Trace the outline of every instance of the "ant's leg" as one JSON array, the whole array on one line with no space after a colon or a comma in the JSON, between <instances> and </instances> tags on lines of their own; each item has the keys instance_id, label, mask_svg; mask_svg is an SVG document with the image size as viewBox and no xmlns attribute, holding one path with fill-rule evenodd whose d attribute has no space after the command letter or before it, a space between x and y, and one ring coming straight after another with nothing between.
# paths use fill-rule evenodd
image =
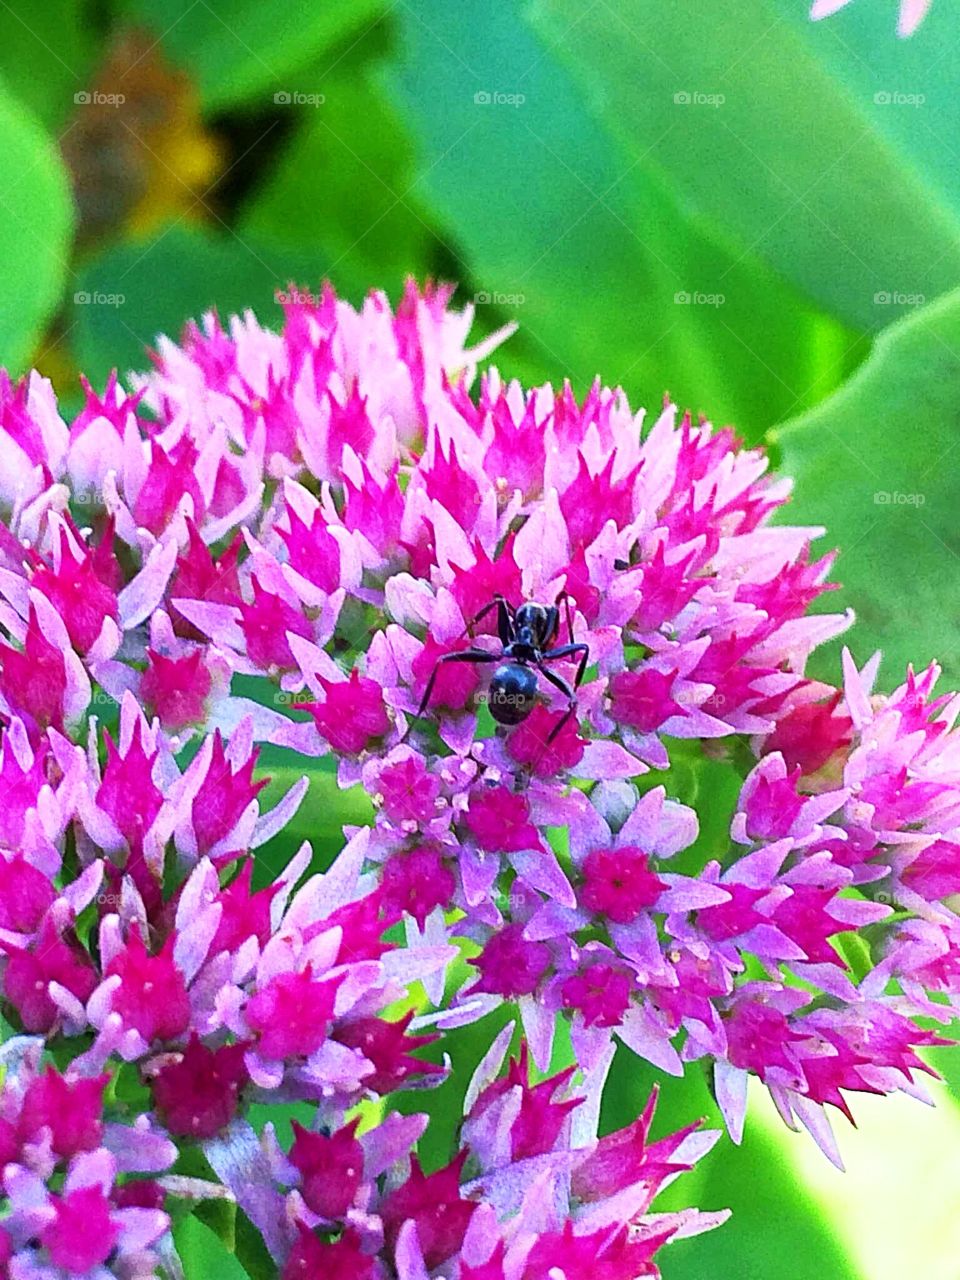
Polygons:
<instances>
[{"instance_id":1,"label":"ant's leg","mask_svg":"<svg viewBox=\"0 0 960 1280\"><path fill-rule=\"evenodd\" d=\"M580 654L580 659L574 682L574 689L578 688L582 682L589 659L589 646L581 642L549 650L541 655L541 661L547 661L558 660Z\"/></svg>"},{"instance_id":2,"label":"ant's leg","mask_svg":"<svg viewBox=\"0 0 960 1280\"><path fill-rule=\"evenodd\" d=\"M474 633L473 629L478 624L495 608L499 607L499 599L495 598L485 606L466 623L463 634L465 635L469 634L472 638Z\"/></svg>"},{"instance_id":3,"label":"ant's leg","mask_svg":"<svg viewBox=\"0 0 960 1280\"><path fill-rule=\"evenodd\" d=\"M559 611L556 605L547 607L544 628L544 632L541 644L542 648L553 644L557 637L559 630Z\"/></svg>"},{"instance_id":4,"label":"ant's leg","mask_svg":"<svg viewBox=\"0 0 960 1280\"><path fill-rule=\"evenodd\" d=\"M502 595L497 595L495 598L498 605L498 633L501 645L505 647L515 639L514 613L511 607Z\"/></svg>"},{"instance_id":5,"label":"ant's leg","mask_svg":"<svg viewBox=\"0 0 960 1280\"><path fill-rule=\"evenodd\" d=\"M568 707L548 736L543 748L546 749L555 740L573 715L577 707L577 699L573 688L564 679L548 669L542 661L535 663L538 669L548 681L561 691L568 698Z\"/></svg>"},{"instance_id":6,"label":"ant's leg","mask_svg":"<svg viewBox=\"0 0 960 1280\"><path fill-rule=\"evenodd\" d=\"M564 694L570 702L576 704L576 698L574 690L567 681L550 670L543 665L543 658L535 664L544 677Z\"/></svg>"},{"instance_id":7,"label":"ant's leg","mask_svg":"<svg viewBox=\"0 0 960 1280\"><path fill-rule=\"evenodd\" d=\"M575 712L576 708L576 702L568 707L550 733L547 738L544 748L545 751L561 733Z\"/></svg>"},{"instance_id":8,"label":"ant's leg","mask_svg":"<svg viewBox=\"0 0 960 1280\"><path fill-rule=\"evenodd\" d=\"M513 624L513 609L502 595L496 594L491 602L485 606L467 623L463 634L469 634L470 638L474 638L474 627L488 615L495 607L498 611L498 630L500 641L505 646L514 639Z\"/></svg>"},{"instance_id":9,"label":"ant's leg","mask_svg":"<svg viewBox=\"0 0 960 1280\"><path fill-rule=\"evenodd\" d=\"M418 709L413 718L418 720L424 713L430 700L440 668L444 663L453 662L492 663L501 661L501 657L479 649L469 649L464 651L445 654L439 657L436 662L429 678ZM405 741L412 727L412 720L409 724L400 742Z\"/></svg>"},{"instance_id":10,"label":"ant's leg","mask_svg":"<svg viewBox=\"0 0 960 1280\"><path fill-rule=\"evenodd\" d=\"M574 643L573 621L570 603L571 599L570 593L564 589L558 599L558 605L561 599L564 603L568 633L568 639L570 644Z\"/></svg>"}]
</instances>

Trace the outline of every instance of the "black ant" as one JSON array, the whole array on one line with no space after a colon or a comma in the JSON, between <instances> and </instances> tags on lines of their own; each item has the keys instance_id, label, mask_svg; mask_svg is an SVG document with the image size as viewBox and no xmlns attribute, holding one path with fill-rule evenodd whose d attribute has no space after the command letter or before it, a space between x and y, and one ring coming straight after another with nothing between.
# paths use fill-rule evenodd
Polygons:
<instances>
[{"instance_id":1,"label":"black ant","mask_svg":"<svg viewBox=\"0 0 960 1280\"><path fill-rule=\"evenodd\" d=\"M531 601L515 609L502 595L496 595L467 625L464 632L473 638L473 629L496 607L501 652L497 655L475 646L466 650L442 655L437 661L428 681L415 718L421 717L427 708L440 667L447 662L500 663L491 678L487 701L491 715L498 724L508 726L519 724L529 716L535 704L538 687L538 672L566 696L568 704L565 713L547 736L546 747L557 737L577 709L576 691L582 682L589 659L589 646L574 641L569 597L564 595L569 643L553 648L560 629L560 611L558 605L546 606ZM580 658L573 685L548 669L544 663L576 656Z\"/></svg>"}]
</instances>

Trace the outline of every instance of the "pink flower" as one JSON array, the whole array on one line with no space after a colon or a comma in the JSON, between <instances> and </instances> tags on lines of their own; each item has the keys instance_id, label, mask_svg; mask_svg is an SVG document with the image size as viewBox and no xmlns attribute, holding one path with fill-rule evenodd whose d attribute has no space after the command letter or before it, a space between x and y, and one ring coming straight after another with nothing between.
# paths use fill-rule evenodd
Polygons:
<instances>
[{"instance_id":1,"label":"pink flower","mask_svg":"<svg viewBox=\"0 0 960 1280\"><path fill-rule=\"evenodd\" d=\"M411 753L382 769L378 776L378 786L384 813L390 820L401 824L410 823L414 825L428 822L435 816L440 789L440 780L428 773L422 757Z\"/></svg>"},{"instance_id":2,"label":"pink flower","mask_svg":"<svg viewBox=\"0 0 960 1280\"><path fill-rule=\"evenodd\" d=\"M428 1176L424 1175L415 1158L407 1182L387 1197L380 1209L388 1245L395 1248L401 1226L408 1221L415 1223L418 1243L426 1267L431 1270L445 1262L462 1247L465 1234L478 1205L460 1195L460 1177L467 1154L464 1150L454 1161Z\"/></svg>"},{"instance_id":3,"label":"pink flower","mask_svg":"<svg viewBox=\"0 0 960 1280\"><path fill-rule=\"evenodd\" d=\"M580 896L581 905L619 924L629 924L636 920L642 910L653 905L668 886L650 870L647 855L640 849L628 846L609 850L593 850L587 857L583 865L584 883Z\"/></svg>"},{"instance_id":4,"label":"pink flower","mask_svg":"<svg viewBox=\"0 0 960 1280\"><path fill-rule=\"evenodd\" d=\"M147 649L148 667L141 684L140 693L147 707L155 712L166 730L174 733L192 724L202 724L206 719L206 701L212 689L212 678L204 663L202 650L198 649L182 657L168 657Z\"/></svg>"},{"instance_id":5,"label":"pink flower","mask_svg":"<svg viewBox=\"0 0 960 1280\"><path fill-rule=\"evenodd\" d=\"M561 1137L568 1118L584 1100L562 1096L574 1073L574 1067L532 1086L529 1082L528 1048L524 1044L519 1060L509 1060L507 1075L492 1082L479 1095L474 1103L464 1130L464 1140L468 1145L474 1140L482 1149L487 1121L491 1119L492 1113L510 1106L510 1100L519 1094L519 1108L509 1128L510 1156L513 1160L522 1160L552 1151L561 1143ZM489 1159L498 1158L491 1153ZM488 1159L481 1155L482 1163Z\"/></svg>"},{"instance_id":6,"label":"pink flower","mask_svg":"<svg viewBox=\"0 0 960 1280\"><path fill-rule=\"evenodd\" d=\"M178 1155L172 1142L145 1120L133 1125L116 1122L103 1112L106 1075L94 1080L62 1075L49 1066L40 1074L40 1049L36 1042L13 1039L2 1048L5 1075L0 1094L0 1151L4 1159L3 1189L4 1233L0 1256L12 1275L117 1275L146 1278L160 1263L154 1247L169 1228L169 1219L158 1203L163 1195L156 1183L145 1181L123 1185L119 1177L131 1173L163 1174ZM130 1195L131 1186L141 1189L139 1195Z\"/></svg>"},{"instance_id":7,"label":"pink flower","mask_svg":"<svg viewBox=\"0 0 960 1280\"><path fill-rule=\"evenodd\" d=\"M209 764L195 793L190 810L190 821L197 852L207 854L222 847L229 838L266 783L265 779L254 781L253 772L257 762L256 752L242 762L227 758L220 732L215 732Z\"/></svg>"},{"instance_id":8,"label":"pink flower","mask_svg":"<svg viewBox=\"0 0 960 1280\"><path fill-rule=\"evenodd\" d=\"M51 567L39 559L30 583L48 599L64 622L72 644L82 653L88 652L102 634L105 620L119 621L119 602L113 583L113 526L112 521L96 549L84 548L69 536L63 525L57 525Z\"/></svg>"},{"instance_id":9,"label":"pink flower","mask_svg":"<svg viewBox=\"0 0 960 1280\"><path fill-rule=\"evenodd\" d=\"M554 1270L561 1270L568 1280L588 1280L599 1275L612 1280L633 1280L638 1276L656 1274L649 1268L653 1253L673 1233L669 1231L645 1240L631 1239L628 1227L608 1228L587 1234L575 1235L572 1224L567 1222L562 1231L541 1234L528 1256L521 1280L536 1280Z\"/></svg>"},{"instance_id":10,"label":"pink flower","mask_svg":"<svg viewBox=\"0 0 960 1280\"><path fill-rule=\"evenodd\" d=\"M195 523L191 519L187 524L187 545L176 562L176 569L167 591L171 599L203 600L228 606L240 603L241 595L237 564L241 541L238 533L228 548L215 560L202 539ZM188 631L188 624L179 623L180 634Z\"/></svg>"},{"instance_id":11,"label":"pink flower","mask_svg":"<svg viewBox=\"0 0 960 1280\"><path fill-rule=\"evenodd\" d=\"M503 786L496 786L491 788L475 789L471 795L470 805L465 815L465 822L476 838L480 848L489 852L518 852L525 849L538 848L541 843L540 834L530 820L529 803L522 794L513 793Z\"/></svg>"},{"instance_id":12,"label":"pink flower","mask_svg":"<svg viewBox=\"0 0 960 1280\"><path fill-rule=\"evenodd\" d=\"M240 604L241 626L246 642L247 655L256 666L265 669L282 669L295 667L296 663L287 637L290 632L305 638L310 636L311 630L297 608L281 596L266 590L255 577L252 581L253 601Z\"/></svg>"},{"instance_id":13,"label":"pink flower","mask_svg":"<svg viewBox=\"0 0 960 1280\"><path fill-rule=\"evenodd\" d=\"M26 716L41 728L49 727L62 728L67 711L68 689L68 674L63 650L45 635L35 612L31 611L21 650L8 645L0 645L0 697L13 712Z\"/></svg>"},{"instance_id":14,"label":"pink flower","mask_svg":"<svg viewBox=\"0 0 960 1280\"><path fill-rule=\"evenodd\" d=\"M331 980L315 981L309 967L305 971L280 973L271 979L249 1002L246 1013L247 1020L252 1029L259 1034L259 1051L268 1059L308 1057L323 1045L332 1016L338 982Z\"/></svg>"},{"instance_id":15,"label":"pink flower","mask_svg":"<svg viewBox=\"0 0 960 1280\"><path fill-rule=\"evenodd\" d=\"M178 1057L159 1066L151 1081L154 1102L169 1132L174 1135L200 1139L211 1138L225 1128L237 1113L240 1091L248 1079L244 1058L247 1046L243 1044L222 1045L213 1049L206 1047L195 1034Z\"/></svg>"},{"instance_id":16,"label":"pink flower","mask_svg":"<svg viewBox=\"0 0 960 1280\"><path fill-rule=\"evenodd\" d=\"M79 1188L62 1196L51 1197L52 1219L41 1231L40 1240L45 1247L53 1264L75 1275L84 1274L93 1270L106 1261L116 1244L120 1234L120 1225L111 1214L109 1204L102 1191L94 1186Z\"/></svg>"},{"instance_id":17,"label":"pink flower","mask_svg":"<svg viewBox=\"0 0 960 1280\"><path fill-rule=\"evenodd\" d=\"M550 964L551 954L545 944L524 940L522 925L514 924L506 927L489 940L480 956L470 962L478 968L481 976L477 986L478 990L489 991L504 997L529 995L534 992Z\"/></svg>"},{"instance_id":18,"label":"pink flower","mask_svg":"<svg viewBox=\"0 0 960 1280\"><path fill-rule=\"evenodd\" d=\"M408 851L394 854L384 866L382 882L384 906L400 915L405 912L414 918L422 930L427 916L438 906L445 906L452 901L456 888L454 873L443 863L443 849L437 846L423 845Z\"/></svg>"},{"instance_id":19,"label":"pink flower","mask_svg":"<svg viewBox=\"0 0 960 1280\"><path fill-rule=\"evenodd\" d=\"M29 1083L23 1095L17 1129L21 1141L36 1140L44 1129L48 1130L52 1149L59 1157L68 1160L81 1151L92 1150L101 1144L103 1133L101 1118L104 1089L110 1078L105 1074L95 1078L69 1081L49 1066L42 1075L35 1076Z\"/></svg>"},{"instance_id":20,"label":"pink flower","mask_svg":"<svg viewBox=\"0 0 960 1280\"><path fill-rule=\"evenodd\" d=\"M407 1083L412 1075L428 1076L443 1074L443 1068L438 1064L413 1057L413 1053L434 1041L434 1035L418 1036L410 1034L408 1030L413 1014L409 1013L396 1022L375 1018L358 1018L335 1030L334 1035L338 1042L361 1052L373 1068L373 1072L364 1078L364 1084L376 1093L385 1094Z\"/></svg>"},{"instance_id":21,"label":"pink flower","mask_svg":"<svg viewBox=\"0 0 960 1280\"><path fill-rule=\"evenodd\" d=\"M149 955L139 932L133 931L125 947L112 958L105 971L105 977L118 979L111 1000L111 1009L122 1021L126 1028L136 1030L145 1042L174 1040L189 1027L191 1014L185 981L174 960L172 945L168 942L159 954Z\"/></svg>"},{"instance_id":22,"label":"pink flower","mask_svg":"<svg viewBox=\"0 0 960 1280\"><path fill-rule=\"evenodd\" d=\"M49 879L21 854L15 854L3 860L0 875L0 928L23 934L32 934L38 931L47 912L57 897Z\"/></svg>"},{"instance_id":23,"label":"pink flower","mask_svg":"<svg viewBox=\"0 0 960 1280\"><path fill-rule=\"evenodd\" d=\"M580 737L576 720L571 718L561 725L562 712L549 712L542 705L536 705L525 723L519 724L509 739L507 749L512 759L519 765L528 767L536 777L552 777L566 770L573 770L583 757L586 740Z\"/></svg>"},{"instance_id":24,"label":"pink flower","mask_svg":"<svg viewBox=\"0 0 960 1280\"><path fill-rule=\"evenodd\" d=\"M327 594L332 593L339 584L341 568L341 555L340 544L331 532L320 508L314 509L309 527L295 509L288 503L287 510L288 528L279 527L278 532L286 545L290 567Z\"/></svg>"},{"instance_id":25,"label":"pink flower","mask_svg":"<svg viewBox=\"0 0 960 1280\"><path fill-rule=\"evenodd\" d=\"M670 695L677 672L662 673L648 667L644 672L622 672L611 682L610 691L612 700L611 713L614 718L643 732L650 733L662 727L675 715L683 715L683 709Z\"/></svg>"},{"instance_id":26,"label":"pink flower","mask_svg":"<svg viewBox=\"0 0 960 1280\"><path fill-rule=\"evenodd\" d=\"M281 1280L306 1280L313 1276L322 1276L327 1280L377 1280L379 1273L375 1259L360 1249L352 1233L347 1233L334 1243L323 1242L304 1225L299 1226L299 1238L288 1258L281 1275Z\"/></svg>"},{"instance_id":27,"label":"pink flower","mask_svg":"<svg viewBox=\"0 0 960 1280\"><path fill-rule=\"evenodd\" d=\"M310 1132L297 1123L293 1123L294 1141L290 1153L290 1162L301 1174L303 1198L309 1209L324 1219L335 1220L344 1218L355 1199L363 1178L363 1148L355 1137L358 1120L331 1135Z\"/></svg>"},{"instance_id":28,"label":"pink flower","mask_svg":"<svg viewBox=\"0 0 960 1280\"><path fill-rule=\"evenodd\" d=\"M68 436L67 429L57 411L56 401L50 382L34 372L17 384L13 384L4 369L0 375L0 504L8 509L20 501L29 500L44 487L41 475L59 477L62 471Z\"/></svg>"},{"instance_id":29,"label":"pink flower","mask_svg":"<svg viewBox=\"0 0 960 1280\"><path fill-rule=\"evenodd\" d=\"M842 693L838 690L825 701L798 702L779 721L775 729L764 741L764 751L780 753L789 769L799 768L804 775L816 774L840 751L850 744L852 724L848 716L837 712Z\"/></svg>"},{"instance_id":30,"label":"pink flower","mask_svg":"<svg viewBox=\"0 0 960 1280\"><path fill-rule=\"evenodd\" d=\"M142 852L146 835L160 812L163 802L162 793L154 778L159 751L150 741L142 720L138 720L125 750L119 749L109 734L105 735L107 757L102 780L97 791L96 801L98 808L110 818L130 850L137 854Z\"/></svg>"},{"instance_id":31,"label":"pink flower","mask_svg":"<svg viewBox=\"0 0 960 1280\"><path fill-rule=\"evenodd\" d=\"M510 1025L497 1038L468 1086L463 1148L449 1165L426 1178L414 1162L406 1179L380 1206L399 1271L444 1263L472 1280L539 1279L552 1267L584 1279L601 1274L628 1280L639 1274L654 1274L652 1256L680 1227L695 1232L716 1224L725 1215L671 1214L645 1216L662 1187L683 1169L690 1168L712 1145L718 1135L699 1132L698 1124L650 1144L648 1137L656 1101L655 1092L635 1125L597 1140L582 1122L576 1139L573 1130L584 1098L570 1095L572 1070L546 1079L536 1086L528 1085L526 1059L510 1063L507 1075L498 1077L513 1029ZM626 1204L632 1221L629 1231L619 1223ZM463 1184L463 1170L472 1166L479 1172ZM602 1081L606 1066L589 1081L592 1088Z\"/></svg>"},{"instance_id":32,"label":"pink flower","mask_svg":"<svg viewBox=\"0 0 960 1280\"><path fill-rule=\"evenodd\" d=\"M381 689L375 681L364 677L354 668L346 681L331 681L319 676L319 682L325 694L324 702L318 704L308 703L297 705L310 713L320 733L335 751L351 754L360 754L374 741L382 737L390 730L391 724L385 708Z\"/></svg>"},{"instance_id":33,"label":"pink flower","mask_svg":"<svg viewBox=\"0 0 960 1280\"><path fill-rule=\"evenodd\" d=\"M605 964L586 965L583 971L565 979L561 987L562 1002L567 1008L577 1010L582 1016L585 1025L612 1028L620 1025L629 1006L632 989L631 976L626 970Z\"/></svg>"},{"instance_id":34,"label":"pink flower","mask_svg":"<svg viewBox=\"0 0 960 1280\"><path fill-rule=\"evenodd\" d=\"M61 991L79 1002L85 1001L96 987L96 975L92 965L70 929L59 930L51 913L44 918L34 945L29 948L3 944L8 956L3 978L4 995L17 1011L26 1031L48 1034L61 1019L61 1003L53 997Z\"/></svg>"},{"instance_id":35,"label":"pink flower","mask_svg":"<svg viewBox=\"0 0 960 1280\"><path fill-rule=\"evenodd\" d=\"M927 14L932 0L901 0L897 31L898 36L905 37L912 35ZM851 0L813 0L810 17L815 21L832 15L848 4Z\"/></svg>"}]
</instances>

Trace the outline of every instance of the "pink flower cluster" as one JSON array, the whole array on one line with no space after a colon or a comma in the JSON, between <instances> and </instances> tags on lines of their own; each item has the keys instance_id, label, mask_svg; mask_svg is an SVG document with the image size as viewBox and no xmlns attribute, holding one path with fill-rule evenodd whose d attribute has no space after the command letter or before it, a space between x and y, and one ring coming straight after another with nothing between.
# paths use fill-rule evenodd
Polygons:
<instances>
[{"instance_id":1,"label":"pink flower cluster","mask_svg":"<svg viewBox=\"0 0 960 1280\"><path fill-rule=\"evenodd\" d=\"M386 1280L379 1260L389 1259L401 1280L421 1280L430 1274L459 1275L462 1280L538 1280L560 1265L570 1280L585 1280L598 1273L622 1280L659 1275L652 1257L666 1241L705 1231L725 1220L727 1213L702 1214L696 1211L651 1215L647 1211L661 1188L708 1152L720 1134L693 1126L654 1143L648 1140L657 1097L652 1095L642 1115L629 1127L598 1139L595 1132L602 1075L587 1074L579 1097L571 1086L573 1068L531 1085L526 1055L509 1061L506 1075L499 1075L515 1029L510 1023L495 1040L468 1086L458 1152L447 1164L427 1176L414 1156L402 1180L380 1176L405 1157L425 1128L426 1116L390 1114L381 1123L359 1134L357 1120L318 1132L294 1124L294 1142L285 1153L269 1124L258 1141L249 1135L249 1157L242 1166L226 1159L226 1142L207 1149L252 1220L285 1235L278 1247L287 1256L281 1280L328 1275Z\"/></svg>"},{"instance_id":2,"label":"pink flower cluster","mask_svg":"<svg viewBox=\"0 0 960 1280\"><path fill-rule=\"evenodd\" d=\"M534 1280L562 1263L568 1280L599 1272L613 1280L657 1274L653 1254L669 1237L715 1224L715 1216L649 1217L655 1191L710 1145L691 1131L648 1145L649 1112L622 1133L597 1138L599 1099L617 1041L670 1075L705 1059L731 1134L740 1137L750 1074L839 1161L823 1106L847 1109L849 1092L920 1092L919 1013L945 1019L960 990L960 934L950 897L960 891L956 703L932 698L933 671L883 700L851 665L842 691L805 677L808 653L849 626L848 614L805 614L824 589L831 558L810 558L819 530L771 523L790 486L767 476L764 454L667 406L649 425L617 391L525 390L489 371L470 395L476 364L505 334L466 349L471 313L450 310L450 290L409 286L396 312L376 293L357 311L333 295L288 304L280 335L248 316L188 327L181 345L159 341L155 369L126 391L114 380L67 425L45 380L0 381L0 966L4 1010L17 1030L70 1063L62 1089L132 1080L142 1111L114 1094L119 1124L202 1148L219 1184L260 1231L284 1279L312 1276ZM453 1163L427 1176L414 1155L427 1120L362 1107L446 1075L418 1052L507 1002L517 1010L525 1048L503 1077L509 1037L497 1040L470 1090ZM49 1254L44 1165L24 1156L41 1217L20 1219L17 1154L3 1171L11 1277L148 1275L173 1249L162 1223L136 1267L126 1259L125 1191L104 1157L63 1184L97 1200L104 1253L84 1268ZM334 861L308 844L272 860L325 755L344 789L359 785L375 802L372 823L348 829ZM700 854L694 796L676 793L678 751L739 766L744 782L723 858ZM267 810L256 759L264 742L297 754L308 773ZM250 1127L250 1105L308 1103L314 1119L284 1151L273 1132ZM491 697L491 675L518 657L540 692L507 716ZM578 1069L547 1080L559 1019L568 1021ZM555 622L531 650L516 611L533 601Z\"/></svg>"},{"instance_id":3,"label":"pink flower cluster","mask_svg":"<svg viewBox=\"0 0 960 1280\"><path fill-rule=\"evenodd\" d=\"M5 1075L0 1094L0 1150L6 1211L0 1227L0 1268L18 1280L52 1280L56 1277L121 1275L132 1280L145 1280L155 1274L160 1261L156 1248L168 1229L168 1217L162 1210L166 1186L177 1186L178 1179L139 1176L165 1174L177 1156L177 1147L143 1115L132 1123L118 1123L104 1117L104 1092L109 1076L63 1075L51 1067L39 1069L42 1044L27 1038L12 1038L0 1050ZM109 1258L114 1271L103 1268Z\"/></svg>"}]
</instances>

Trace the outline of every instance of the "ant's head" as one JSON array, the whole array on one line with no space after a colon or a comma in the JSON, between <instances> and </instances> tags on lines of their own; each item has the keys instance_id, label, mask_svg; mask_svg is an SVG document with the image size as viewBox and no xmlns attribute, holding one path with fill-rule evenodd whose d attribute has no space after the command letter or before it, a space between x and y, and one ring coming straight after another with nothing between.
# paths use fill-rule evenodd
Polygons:
<instances>
[{"instance_id":1,"label":"ant's head","mask_svg":"<svg viewBox=\"0 0 960 1280\"><path fill-rule=\"evenodd\" d=\"M526 630L533 644L539 649L546 649L551 645L557 636L559 625L559 617L557 609L530 602L523 604L517 609L514 620L516 632L520 635Z\"/></svg>"}]
</instances>

